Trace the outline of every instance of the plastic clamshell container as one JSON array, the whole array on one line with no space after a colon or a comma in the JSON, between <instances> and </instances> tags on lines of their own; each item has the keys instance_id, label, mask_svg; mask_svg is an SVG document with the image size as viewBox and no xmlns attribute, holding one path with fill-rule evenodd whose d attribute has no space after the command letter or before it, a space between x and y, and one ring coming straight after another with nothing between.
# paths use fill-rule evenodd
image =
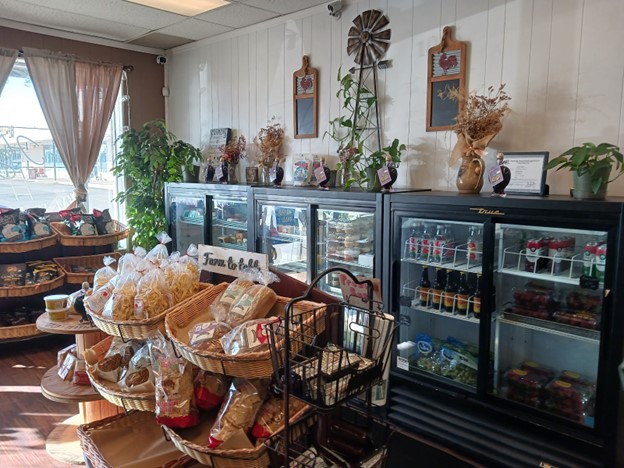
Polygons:
<instances>
[{"instance_id":1,"label":"plastic clamshell container","mask_svg":"<svg viewBox=\"0 0 624 468\"><path fill-rule=\"evenodd\" d=\"M56 294L43 297L46 305L46 309L48 312L53 311L58 311L63 310L68 308L69 295L65 294Z\"/></svg>"}]
</instances>

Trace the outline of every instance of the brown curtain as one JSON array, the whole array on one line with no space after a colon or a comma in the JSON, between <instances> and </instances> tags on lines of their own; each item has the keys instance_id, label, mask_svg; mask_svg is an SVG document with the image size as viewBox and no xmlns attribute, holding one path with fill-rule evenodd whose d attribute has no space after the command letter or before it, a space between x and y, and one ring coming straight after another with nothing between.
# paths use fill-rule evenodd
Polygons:
<instances>
[{"instance_id":1,"label":"brown curtain","mask_svg":"<svg viewBox=\"0 0 624 468\"><path fill-rule=\"evenodd\" d=\"M57 148L75 188L75 200L72 206L78 206L87 200L86 183L97 160L101 144L113 110L121 81L122 65L84 62L70 56L37 49L24 48L24 57L46 120Z\"/></svg>"},{"instance_id":2,"label":"brown curtain","mask_svg":"<svg viewBox=\"0 0 624 468\"><path fill-rule=\"evenodd\" d=\"M12 70L18 54L18 50L0 48L0 93L1 93L9 77Z\"/></svg>"}]
</instances>

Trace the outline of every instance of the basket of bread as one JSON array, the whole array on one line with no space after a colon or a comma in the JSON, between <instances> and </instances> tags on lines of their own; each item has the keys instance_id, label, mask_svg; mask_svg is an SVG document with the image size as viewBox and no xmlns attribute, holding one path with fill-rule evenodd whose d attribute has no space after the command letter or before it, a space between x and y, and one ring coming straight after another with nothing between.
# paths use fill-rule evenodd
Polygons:
<instances>
[{"instance_id":1,"label":"basket of bread","mask_svg":"<svg viewBox=\"0 0 624 468\"><path fill-rule=\"evenodd\" d=\"M196 246L192 245L183 257L178 251L169 255L165 244L171 240L164 232L159 237L160 243L149 252L141 248L135 249L134 253L124 254L119 260L119 267L116 271L111 264L107 264L95 273L92 291L84 300L85 308L94 324L105 333L125 339L142 339L150 336L157 330L164 331L164 318L174 305L183 305L198 292L210 290L212 285L199 282L199 270L196 259Z\"/></svg>"},{"instance_id":2,"label":"basket of bread","mask_svg":"<svg viewBox=\"0 0 624 468\"><path fill-rule=\"evenodd\" d=\"M165 318L166 333L179 355L204 370L233 377L260 378L270 377L273 370L267 335L266 328L283 316L286 305L291 299L276 294L268 285L278 278L271 272L249 268L238 278L232 282L219 284L209 290L198 293L189 301L174 307ZM325 305L309 301L299 301L295 312L323 309Z\"/></svg>"}]
</instances>

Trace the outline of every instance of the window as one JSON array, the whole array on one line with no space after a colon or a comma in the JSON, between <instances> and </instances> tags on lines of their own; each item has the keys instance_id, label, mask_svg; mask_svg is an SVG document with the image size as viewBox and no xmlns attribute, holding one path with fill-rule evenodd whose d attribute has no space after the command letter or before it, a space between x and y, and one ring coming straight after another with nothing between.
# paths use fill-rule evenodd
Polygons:
<instances>
[{"instance_id":1,"label":"window","mask_svg":"<svg viewBox=\"0 0 624 468\"><path fill-rule=\"evenodd\" d=\"M53 140L38 100L24 60L18 58L0 97L0 206L25 209L35 207L44 208L48 211L56 211L66 208L73 200L73 186ZM120 96L102 144L99 156L87 186L89 193L88 210L109 208L114 219L121 219L119 207L112 200L116 196L118 183L112 173L115 155L117 135L121 130L122 101Z\"/></svg>"}]
</instances>

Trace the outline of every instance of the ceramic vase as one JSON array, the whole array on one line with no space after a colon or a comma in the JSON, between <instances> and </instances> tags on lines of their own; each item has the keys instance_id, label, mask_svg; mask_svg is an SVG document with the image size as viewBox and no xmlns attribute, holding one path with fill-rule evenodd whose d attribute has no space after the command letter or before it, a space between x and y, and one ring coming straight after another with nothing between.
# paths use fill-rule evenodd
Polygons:
<instances>
[{"instance_id":1,"label":"ceramic vase","mask_svg":"<svg viewBox=\"0 0 624 468\"><path fill-rule=\"evenodd\" d=\"M459 193L466 194L479 194L482 188L484 180L485 164L481 157L473 153L466 153L461 158L461 164L456 179L456 183Z\"/></svg>"}]
</instances>

